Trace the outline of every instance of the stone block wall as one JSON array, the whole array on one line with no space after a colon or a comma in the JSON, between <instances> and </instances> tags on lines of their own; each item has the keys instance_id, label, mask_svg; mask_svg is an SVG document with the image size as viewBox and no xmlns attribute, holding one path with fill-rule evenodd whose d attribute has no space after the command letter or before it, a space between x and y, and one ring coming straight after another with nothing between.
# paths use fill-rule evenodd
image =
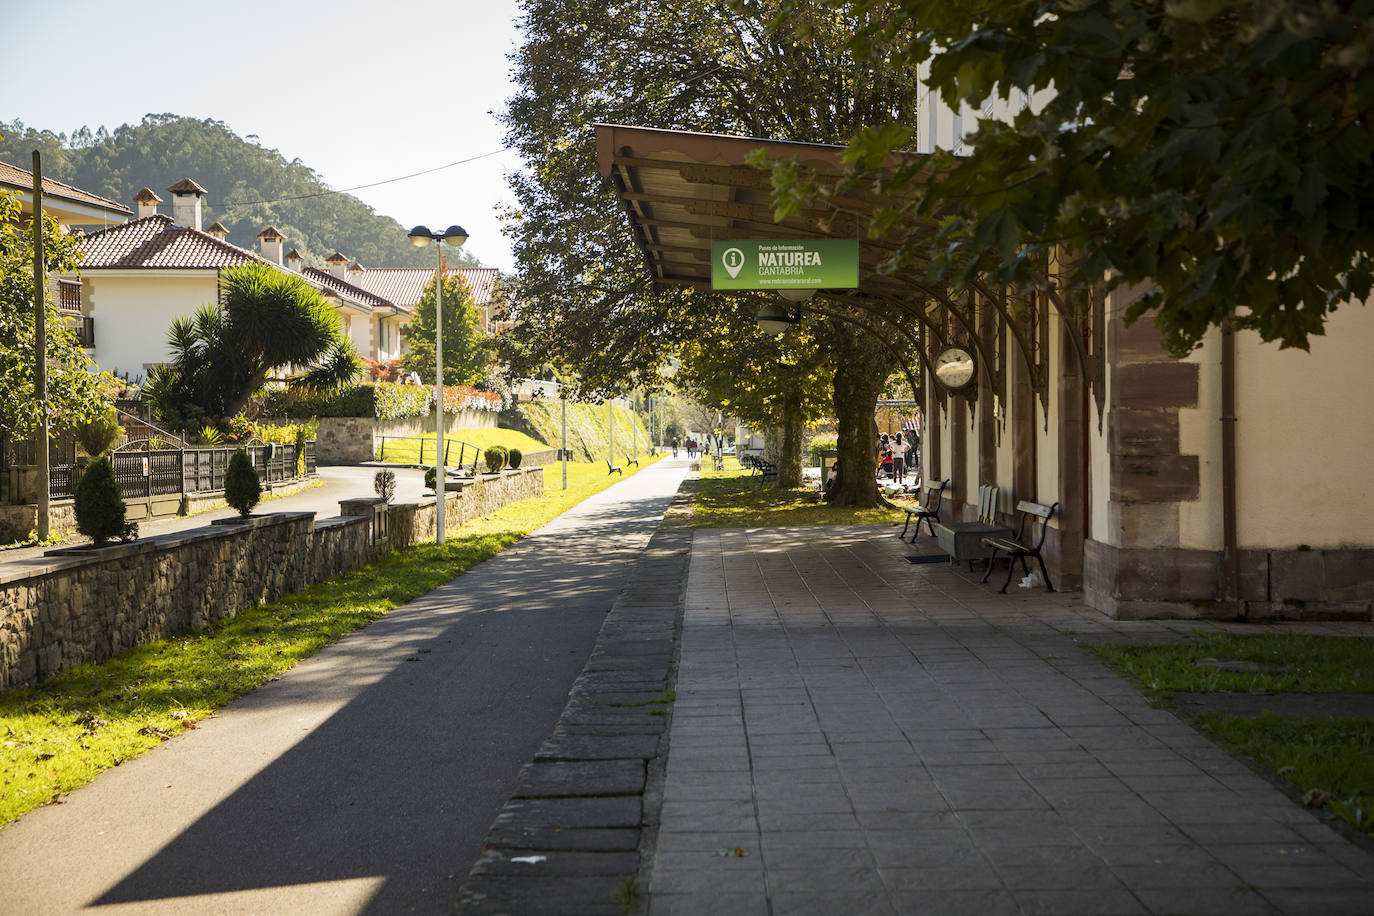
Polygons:
<instances>
[{"instance_id":1,"label":"stone block wall","mask_svg":"<svg viewBox=\"0 0 1374 916\"><path fill-rule=\"evenodd\" d=\"M435 499L384 507L386 539L379 541L369 498L340 504L349 514L319 521L309 512L265 514L98 549L52 551L44 566L0 574L0 689L30 684L77 665L107 659L135 645L202 628L250 606L275 599L333 575L356 569L389 551L433 534ZM513 501L543 493L543 468L523 469L480 477L447 495L446 526L450 530Z\"/></svg>"}]
</instances>

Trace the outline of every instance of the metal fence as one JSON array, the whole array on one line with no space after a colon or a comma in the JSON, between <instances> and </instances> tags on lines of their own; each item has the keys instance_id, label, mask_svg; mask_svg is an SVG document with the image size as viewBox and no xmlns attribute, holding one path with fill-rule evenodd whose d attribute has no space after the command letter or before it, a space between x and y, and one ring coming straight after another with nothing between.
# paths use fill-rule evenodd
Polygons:
<instances>
[{"instance_id":1,"label":"metal fence","mask_svg":"<svg viewBox=\"0 0 1374 916\"><path fill-rule=\"evenodd\" d=\"M131 499L222 490L230 456L239 448L148 449L135 444L109 454L112 469L126 500ZM273 484L315 474L317 468L314 440L306 440L302 455L295 444L264 444L244 447L262 483ZM13 503L32 502L32 467L0 467L0 501ZM72 459L50 466L50 497L56 499L72 497L80 477L80 469Z\"/></svg>"}]
</instances>

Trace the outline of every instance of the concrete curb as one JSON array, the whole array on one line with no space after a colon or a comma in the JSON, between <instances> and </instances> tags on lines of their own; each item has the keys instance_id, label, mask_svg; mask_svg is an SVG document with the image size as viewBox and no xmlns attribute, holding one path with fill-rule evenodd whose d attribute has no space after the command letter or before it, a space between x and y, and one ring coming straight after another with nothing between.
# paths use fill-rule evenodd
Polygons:
<instances>
[{"instance_id":1,"label":"concrete curb","mask_svg":"<svg viewBox=\"0 0 1374 916\"><path fill-rule=\"evenodd\" d=\"M593 653L572 688L556 729L520 773L515 791L493 823L478 860L460 891L458 910L466 914L621 914L616 889L638 880L646 831L652 831L658 806L653 800L653 786L661 786L662 757L666 754L669 702L667 693L674 676L693 530L665 521L692 500L686 486L680 490L601 627Z\"/></svg>"}]
</instances>

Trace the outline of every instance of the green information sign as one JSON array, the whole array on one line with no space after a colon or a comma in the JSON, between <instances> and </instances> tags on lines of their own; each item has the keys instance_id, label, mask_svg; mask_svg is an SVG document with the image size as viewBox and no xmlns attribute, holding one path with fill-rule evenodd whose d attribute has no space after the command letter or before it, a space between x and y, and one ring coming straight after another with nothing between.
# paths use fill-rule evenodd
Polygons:
<instances>
[{"instance_id":1,"label":"green information sign","mask_svg":"<svg viewBox=\"0 0 1374 916\"><path fill-rule=\"evenodd\" d=\"M814 288L838 289L859 287L858 244L856 240L744 240L712 242L712 289L717 290L799 289Z\"/></svg>"}]
</instances>

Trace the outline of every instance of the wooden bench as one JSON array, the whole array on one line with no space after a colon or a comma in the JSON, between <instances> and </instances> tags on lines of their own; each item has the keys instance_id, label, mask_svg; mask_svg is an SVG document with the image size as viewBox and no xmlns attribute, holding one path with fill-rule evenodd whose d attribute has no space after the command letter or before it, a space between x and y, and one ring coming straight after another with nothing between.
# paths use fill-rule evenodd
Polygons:
<instances>
[{"instance_id":1,"label":"wooden bench","mask_svg":"<svg viewBox=\"0 0 1374 916\"><path fill-rule=\"evenodd\" d=\"M618 473L623 476L623 467L613 465L609 459L605 459L608 469L608 476L611 474Z\"/></svg>"},{"instance_id":2,"label":"wooden bench","mask_svg":"<svg viewBox=\"0 0 1374 916\"><path fill-rule=\"evenodd\" d=\"M753 455L748 455L746 459L754 470L760 474L761 479L765 481L769 478L777 479L778 475L778 468L775 464Z\"/></svg>"},{"instance_id":3,"label":"wooden bench","mask_svg":"<svg viewBox=\"0 0 1374 916\"><path fill-rule=\"evenodd\" d=\"M984 559L990 555L990 550L981 544L982 538L1011 535L1012 529L997 522L998 487L993 484L983 484L978 489L978 515L976 521L950 522L939 525L936 534L940 549L950 556L952 562L967 561L972 572L974 559Z\"/></svg>"},{"instance_id":4,"label":"wooden bench","mask_svg":"<svg viewBox=\"0 0 1374 916\"><path fill-rule=\"evenodd\" d=\"M627 465L632 465L639 466L639 462L637 457L630 457L627 461Z\"/></svg>"},{"instance_id":5,"label":"wooden bench","mask_svg":"<svg viewBox=\"0 0 1374 916\"><path fill-rule=\"evenodd\" d=\"M934 522L939 522L943 496L951 481L947 479L941 482L929 484L925 489L924 503L913 507L905 507L906 517L902 531L899 535L899 540L904 540L908 527L914 518L916 524L911 537L911 543L915 543L922 520L926 523L931 536L935 536Z\"/></svg>"},{"instance_id":6,"label":"wooden bench","mask_svg":"<svg viewBox=\"0 0 1374 916\"><path fill-rule=\"evenodd\" d=\"M1015 534L1011 536L992 536L983 538L982 543L993 551L987 560L987 567L981 581L986 583L998 552L1008 553L1008 576L999 592L1005 593L1013 575L1018 559L1024 574L1031 574L1025 559L1033 556L1037 561L1048 592L1055 592L1047 572L1041 551L1047 535L1049 522L1059 507L1059 502L1047 505L1029 501L1021 501L1017 507L1019 518ZM1032 546L1027 537L1034 533L1035 522L1030 522L1031 532L1026 530L1028 522L1033 517L1039 519L1039 534Z\"/></svg>"}]
</instances>

